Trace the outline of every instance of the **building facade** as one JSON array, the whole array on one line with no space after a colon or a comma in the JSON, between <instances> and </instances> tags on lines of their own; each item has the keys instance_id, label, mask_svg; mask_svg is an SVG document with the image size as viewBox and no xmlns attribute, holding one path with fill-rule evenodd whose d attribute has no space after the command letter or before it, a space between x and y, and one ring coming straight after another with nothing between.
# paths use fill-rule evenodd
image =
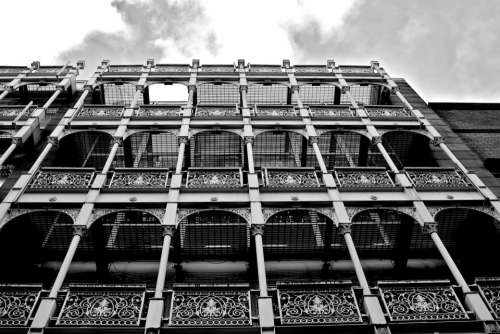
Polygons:
<instances>
[{"instance_id":1,"label":"building facade","mask_svg":"<svg viewBox=\"0 0 500 334\"><path fill-rule=\"evenodd\" d=\"M104 60L87 81L76 80L83 63L73 66L0 66L0 160L2 184L0 190L0 333L310 333L499 333L500 301L499 231L500 205L496 180L455 129L434 112L403 79L392 79L377 61L365 66L338 65L332 60L323 65L256 65L239 60L235 65L159 64L149 59L145 65L116 65ZM174 88L186 91L183 99L170 95Z\"/></svg>"}]
</instances>

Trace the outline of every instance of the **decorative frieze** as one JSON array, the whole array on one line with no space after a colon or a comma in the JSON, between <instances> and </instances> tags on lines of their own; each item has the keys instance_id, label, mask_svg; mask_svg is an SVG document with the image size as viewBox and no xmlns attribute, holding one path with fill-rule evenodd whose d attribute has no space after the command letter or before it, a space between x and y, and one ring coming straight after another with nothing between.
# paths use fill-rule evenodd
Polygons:
<instances>
[{"instance_id":1,"label":"decorative frieze","mask_svg":"<svg viewBox=\"0 0 500 334\"><path fill-rule=\"evenodd\" d=\"M124 289L119 287L115 289L89 288L80 290L70 288L66 296L57 321L57 325L68 326L138 326L140 321L145 298L145 292L141 290Z\"/></svg>"},{"instance_id":2,"label":"decorative frieze","mask_svg":"<svg viewBox=\"0 0 500 334\"><path fill-rule=\"evenodd\" d=\"M94 175L93 169L81 169L77 168L73 169L67 169L61 168L59 169L45 168L36 173L29 186L29 190L53 190L57 189L58 191L84 189L89 188Z\"/></svg>"},{"instance_id":3,"label":"decorative frieze","mask_svg":"<svg viewBox=\"0 0 500 334\"><path fill-rule=\"evenodd\" d=\"M393 285L379 284L380 292L383 301L391 321L430 321L459 320L468 319L468 315L461 304L452 288L448 285L427 283L419 286L417 282L413 284L395 284Z\"/></svg>"},{"instance_id":4,"label":"decorative frieze","mask_svg":"<svg viewBox=\"0 0 500 334\"><path fill-rule=\"evenodd\" d=\"M165 170L147 169L117 169L113 174L108 186L109 188L128 189L132 188L135 189L139 188L147 190L150 189L163 189L167 188L168 178L169 173Z\"/></svg>"},{"instance_id":5,"label":"decorative frieze","mask_svg":"<svg viewBox=\"0 0 500 334\"><path fill-rule=\"evenodd\" d=\"M85 105L78 113L75 118L79 120L83 120L83 119L87 120L108 119L117 119L121 118L124 109L120 106L113 106L95 105L93 106Z\"/></svg>"},{"instance_id":6,"label":"decorative frieze","mask_svg":"<svg viewBox=\"0 0 500 334\"><path fill-rule=\"evenodd\" d=\"M23 285L2 285L0 288L0 326L26 326L30 318L40 296L41 286Z\"/></svg>"},{"instance_id":7,"label":"decorative frieze","mask_svg":"<svg viewBox=\"0 0 500 334\"><path fill-rule=\"evenodd\" d=\"M463 173L457 170L449 168L406 168L405 171L411 181L418 190L429 191L454 190L463 190L470 191L475 189L472 184Z\"/></svg>"},{"instance_id":8,"label":"decorative frieze","mask_svg":"<svg viewBox=\"0 0 500 334\"><path fill-rule=\"evenodd\" d=\"M186 183L186 188L239 188L243 186L242 172L241 169L227 168L228 169L206 168L190 168L187 174Z\"/></svg>"},{"instance_id":9,"label":"decorative frieze","mask_svg":"<svg viewBox=\"0 0 500 334\"><path fill-rule=\"evenodd\" d=\"M316 188L321 186L315 171L311 169L276 169L266 168L263 172L264 186L269 187L286 188L293 187Z\"/></svg>"},{"instance_id":10,"label":"decorative frieze","mask_svg":"<svg viewBox=\"0 0 500 334\"><path fill-rule=\"evenodd\" d=\"M358 323L362 321L360 311L353 290L349 286L333 284L300 284L294 285L290 283L285 285L278 284L278 303L282 325L332 324L353 323Z\"/></svg>"},{"instance_id":11,"label":"decorative frieze","mask_svg":"<svg viewBox=\"0 0 500 334\"><path fill-rule=\"evenodd\" d=\"M361 189L366 190L370 189L379 190L392 190L396 188L394 183L385 169L372 168L368 169L356 168L345 169L339 168L334 171L340 188L349 189Z\"/></svg>"},{"instance_id":12,"label":"decorative frieze","mask_svg":"<svg viewBox=\"0 0 500 334\"><path fill-rule=\"evenodd\" d=\"M171 311L169 321L169 326L199 327L249 326L252 322L251 316L250 295L248 290L229 288L215 288L211 289L207 287L199 289L178 289L174 290L172 298Z\"/></svg>"}]
</instances>

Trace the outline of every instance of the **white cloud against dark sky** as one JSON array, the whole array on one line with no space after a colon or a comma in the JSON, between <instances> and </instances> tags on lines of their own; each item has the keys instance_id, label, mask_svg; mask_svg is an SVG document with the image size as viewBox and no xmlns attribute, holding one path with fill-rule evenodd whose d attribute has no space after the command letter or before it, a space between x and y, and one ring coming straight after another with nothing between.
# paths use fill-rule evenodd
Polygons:
<instances>
[{"instance_id":1,"label":"white cloud against dark sky","mask_svg":"<svg viewBox=\"0 0 500 334\"><path fill-rule=\"evenodd\" d=\"M93 68L101 58L108 58L115 63L142 63L151 56L158 62L189 62L193 58L200 58L202 63L232 63L241 57L252 63L280 63L283 58L291 59L293 63L324 63L331 58L342 64L360 63L366 64L371 60L379 60L391 75L405 78L429 101L500 101L500 81L494 79L500 72L500 33L500 1L482 0L469 1L437 0L404 1L400 0L257 0L251 1L229 0L73 0L30 1L19 0L2 4L0 18L3 28L0 64L5 65L27 64L36 59L46 64L83 59Z\"/></svg>"}]
</instances>

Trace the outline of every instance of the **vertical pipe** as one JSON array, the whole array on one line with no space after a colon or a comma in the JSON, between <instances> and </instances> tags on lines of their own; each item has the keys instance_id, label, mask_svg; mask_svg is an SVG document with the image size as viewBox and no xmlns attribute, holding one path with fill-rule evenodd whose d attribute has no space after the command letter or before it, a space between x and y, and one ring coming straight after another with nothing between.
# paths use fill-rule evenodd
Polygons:
<instances>
[{"instance_id":1,"label":"vertical pipe","mask_svg":"<svg viewBox=\"0 0 500 334\"><path fill-rule=\"evenodd\" d=\"M102 171L103 174L108 172L114 159L119 146L118 142L115 142L113 145L109 155L103 168Z\"/></svg>"},{"instance_id":2,"label":"vertical pipe","mask_svg":"<svg viewBox=\"0 0 500 334\"><path fill-rule=\"evenodd\" d=\"M344 233L344 239L346 243L351 259L353 263L356 275L359 283L365 295L371 294L371 292L365 275L358 255L354 245L354 243L350 232L346 232L348 233Z\"/></svg>"},{"instance_id":3,"label":"vertical pipe","mask_svg":"<svg viewBox=\"0 0 500 334\"><path fill-rule=\"evenodd\" d=\"M264 256L263 247L262 232L258 232L254 234L257 263L258 279L259 283L260 297L268 297L267 285Z\"/></svg>"},{"instance_id":4,"label":"vertical pipe","mask_svg":"<svg viewBox=\"0 0 500 334\"><path fill-rule=\"evenodd\" d=\"M15 149L18 146L14 143L12 143L8 148L2 155L0 158L0 166L2 166Z\"/></svg>"},{"instance_id":5,"label":"vertical pipe","mask_svg":"<svg viewBox=\"0 0 500 334\"><path fill-rule=\"evenodd\" d=\"M172 238L171 234L165 234L164 236L161 256L157 278L154 297L157 298L161 298L162 296L165 284L167 268L168 266L168 261L171 242L171 238Z\"/></svg>"},{"instance_id":6,"label":"vertical pipe","mask_svg":"<svg viewBox=\"0 0 500 334\"><path fill-rule=\"evenodd\" d=\"M464 293L468 293L471 291L469 287L452 258L442 241L437 232L434 232L429 233L432 239L446 263L453 276Z\"/></svg>"},{"instance_id":7,"label":"vertical pipe","mask_svg":"<svg viewBox=\"0 0 500 334\"><path fill-rule=\"evenodd\" d=\"M72 261L73 258L76 251L81 238L81 234L75 234L72 239L62 264L59 270L56 278L49 295L49 298L56 298L58 292L61 288Z\"/></svg>"}]
</instances>

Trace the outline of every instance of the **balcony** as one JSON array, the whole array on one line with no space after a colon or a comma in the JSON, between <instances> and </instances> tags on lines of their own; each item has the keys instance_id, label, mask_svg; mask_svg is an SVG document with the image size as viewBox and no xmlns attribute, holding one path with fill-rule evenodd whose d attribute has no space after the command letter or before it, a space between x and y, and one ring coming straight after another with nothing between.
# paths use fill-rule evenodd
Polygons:
<instances>
[{"instance_id":1,"label":"balcony","mask_svg":"<svg viewBox=\"0 0 500 334\"><path fill-rule=\"evenodd\" d=\"M436 167L434 168L406 168L405 170L407 175L417 190L424 191L474 191L475 189L473 185L464 174L457 170L452 168L446 168Z\"/></svg>"},{"instance_id":2,"label":"balcony","mask_svg":"<svg viewBox=\"0 0 500 334\"><path fill-rule=\"evenodd\" d=\"M117 168L111 173L111 177L108 182L106 191L111 192L128 192L132 191L149 192L156 192L154 191L164 192L168 190L168 184L169 174L168 169L162 169L148 168L144 169L134 168Z\"/></svg>"},{"instance_id":3,"label":"balcony","mask_svg":"<svg viewBox=\"0 0 500 334\"><path fill-rule=\"evenodd\" d=\"M256 105L252 113L252 119L261 120L285 120L289 119L294 120L300 119L300 115L298 110L294 106L290 105Z\"/></svg>"},{"instance_id":4,"label":"balcony","mask_svg":"<svg viewBox=\"0 0 500 334\"><path fill-rule=\"evenodd\" d=\"M385 168L376 168L378 167L368 168L335 168L334 173L340 190L345 191L398 191L402 189L396 186L389 174Z\"/></svg>"},{"instance_id":5,"label":"balcony","mask_svg":"<svg viewBox=\"0 0 500 334\"><path fill-rule=\"evenodd\" d=\"M41 285L0 285L0 326L9 327L16 327L20 326L25 327L28 323L33 314L35 308L38 304L41 292Z\"/></svg>"},{"instance_id":6,"label":"balcony","mask_svg":"<svg viewBox=\"0 0 500 334\"><path fill-rule=\"evenodd\" d=\"M356 120L360 118L356 116L355 111L347 106L335 105L310 105L309 108L311 118L315 120Z\"/></svg>"},{"instance_id":7,"label":"balcony","mask_svg":"<svg viewBox=\"0 0 500 334\"><path fill-rule=\"evenodd\" d=\"M372 120L391 121L402 121L415 119L415 116L411 112L411 111L403 107L399 106L395 106L379 105L381 106L373 105L364 107L368 115Z\"/></svg>"},{"instance_id":8,"label":"balcony","mask_svg":"<svg viewBox=\"0 0 500 334\"><path fill-rule=\"evenodd\" d=\"M194 191L217 190L229 191L240 190L244 185L242 168L230 168L232 167L224 168L220 167L214 168L207 168L202 167L198 168L189 168L186 177L185 186L184 190Z\"/></svg>"},{"instance_id":9,"label":"balcony","mask_svg":"<svg viewBox=\"0 0 500 334\"><path fill-rule=\"evenodd\" d=\"M142 72L143 66L141 65L110 65L107 70L104 74L136 74Z\"/></svg>"},{"instance_id":10,"label":"balcony","mask_svg":"<svg viewBox=\"0 0 500 334\"><path fill-rule=\"evenodd\" d=\"M27 191L32 192L49 192L53 191L64 192L85 192L89 189L95 173L95 169L91 168L60 168L52 167L50 168L43 168L36 173L29 184Z\"/></svg>"},{"instance_id":11,"label":"balcony","mask_svg":"<svg viewBox=\"0 0 500 334\"><path fill-rule=\"evenodd\" d=\"M372 76L379 75L369 66L361 66L345 65L341 65L340 67L339 65L340 72L342 75L347 76Z\"/></svg>"},{"instance_id":12,"label":"balcony","mask_svg":"<svg viewBox=\"0 0 500 334\"><path fill-rule=\"evenodd\" d=\"M303 191L316 190L322 187L314 168L264 168L261 173L264 190L291 191Z\"/></svg>"},{"instance_id":13,"label":"balcony","mask_svg":"<svg viewBox=\"0 0 500 334\"><path fill-rule=\"evenodd\" d=\"M500 319L500 277L495 277L493 278L477 278L475 282L478 286L479 290L489 309L496 320Z\"/></svg>"},{"instance_id":14,"label":"balcony","mask_svg":"<svg viewBox=\"0 0 500 334\"><path fill-rule=\"evenodd\" d=\"M177 105L142 105L137 109L135 109L131 120L162 120L177 119L181 119L182 115L182 111L181 106Z\"/></svg>"},{"instance_id":15,"label":"balcony","mask_svg":"<svg viewBox=\"0 0 500 334\"><path fill-rule=\"evenodd\" d=\"M84 105L84 106L73 119L81 121L88 121L111 120L119 120L122 116L124 110L123 106L94 105Z\"/></svg>"},{"instance_id":16,"label":"balcony","mask_svg":"<svg viewBox=\"0 0 500 334\"><path fill-rule=\"evenodd\" d=\"M198 105L195 110L194 115L194 119L210 119L208 120L217 119L225 120L230 119L239 119L243 118L237 105L232 106L224 105Z\"/></svg>"},{"instance_id":17,"label":"balcony","mask_svg":"<svg viewBox=\"0 0 500 334\"><path fill-rule=\"evenodd\" d=\"M37 107L35 106L29 106L29 107L21 105L2 105L4 106L0 106L0 121L3 121L14 122L20 119L24 116L28 116L29 118L30 113Z\"/></svg>"}]
</instances>

